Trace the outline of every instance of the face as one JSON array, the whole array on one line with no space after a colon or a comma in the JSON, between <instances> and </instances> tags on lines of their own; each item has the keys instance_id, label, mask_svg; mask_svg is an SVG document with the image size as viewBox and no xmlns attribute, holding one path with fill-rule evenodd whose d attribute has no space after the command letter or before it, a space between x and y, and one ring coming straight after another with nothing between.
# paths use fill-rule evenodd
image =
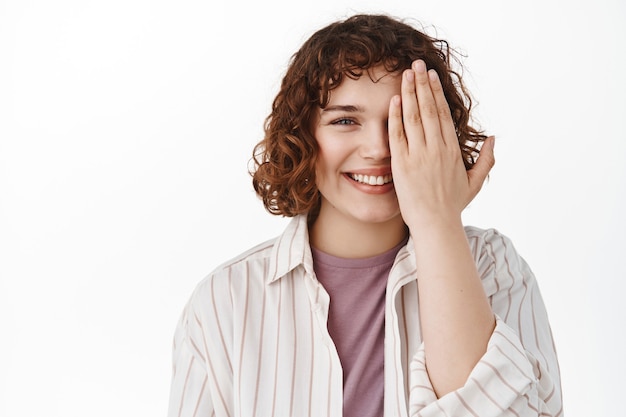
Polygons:
<instances>
[{"instance_id":1,"label":"face","mask_svg":"<svg viewBox=\"0 0 626 417\"><path fill-rule=\"evenodd\" d=\"M334 221L354 221L364 223L379 223L401 220L399 208L392 180L391 169L391 158L388 142L388 111L391 98L400 93L401 75L387 72L381 67L370 69L371 77L366 72L357 80L345 77L340 86L330 92L330 100L326 108L320 110L315 125L314 133L319 146L319 151L316 169L317 185L322 197L319 219L334 219Z\"/></svg>"}]
</instances>

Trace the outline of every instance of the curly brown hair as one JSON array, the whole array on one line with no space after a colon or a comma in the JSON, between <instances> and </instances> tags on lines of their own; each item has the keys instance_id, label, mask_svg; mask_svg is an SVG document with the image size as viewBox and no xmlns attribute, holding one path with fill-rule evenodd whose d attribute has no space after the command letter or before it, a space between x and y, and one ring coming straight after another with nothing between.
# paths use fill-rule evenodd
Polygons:
<instances>
[{"instance_id":1,"label":"curly brown hair","mask_svg":"<svg viewBox=\"0 0 626 417\"><path fill-rule=\"evenodd\" d=\"M445 40L433 38L403 22L384 15L355 15L345 20L333 23L313 34L292 57L278 94L273 102L271 114L265 120L265 138L254 147L253 155L254 169L251 173L255 190L270 213L289 217L305 213L315 216L319 209L320 198L315 179L315 170L318 148L311 123L317 112L328 104L331 91L340 85L344 76L356 79L371 68L382 64L388 72L399 72L409 68L414 60L421 59L425 61L427 68L436 70L441 80L445 96L450 107L466 169L473 166L478 149L477 144L485 140L485 135L470 125L471 98L462 81L462 76L451 67L460 62Z\"/></svg>"}]
</instances>

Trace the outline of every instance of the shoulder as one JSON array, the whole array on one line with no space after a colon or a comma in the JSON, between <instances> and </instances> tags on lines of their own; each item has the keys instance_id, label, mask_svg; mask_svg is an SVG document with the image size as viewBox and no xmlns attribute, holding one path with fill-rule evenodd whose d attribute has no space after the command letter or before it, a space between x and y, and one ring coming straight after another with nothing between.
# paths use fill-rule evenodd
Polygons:
<instances>
[{"instance_id":1,"label":"shoulder","mask_svg":"<svg viewBox=\"0 0 626 417\"><path fill-rule=\"evenodd\" d=\"M285 230L279 236L252 247L239 255L221 264L199 282L192 295L192 301L212 299L217 300L221 298L232 300L236 299L238 295L246 296L249 291L263 291L265 286L278 276L282 276L297 266L310 260L307 229L305 216L298 216L290 221Z\"/></svg>"},{"instance_id":2,"label":"shoulder","mask_svg":"<svg viewBox=\"0 0 626 417\"><path fill-rule=\"evenodd\" d=\"M222 274L226 271L244 267L247 265L255 263L260 261L264 262L268 261L275 245L279 238L273 238L250 248L237 256L223 263L214 269L210 275L218 275Z\"/></svg>"},{"instance_id":3,"label":"shoulder","mask_svg":"<svg viewBox=\"0 0 626 417\"><path fill-rule=\"evenodd\" d=\"M519 285L525 285L534 280L534 276L530 268L524 259L517 251L512 241L508 236L493 228L485 229L466 225L465 230L479 274L488 293L493 293L506 288L515 287Z\"/></svg>"},{"instance_id":4,"label":"shoulder","mask_svg":"<svg viewBox=\"0 0 626 417\"><path fill-rule=\"evenodd\" d=\"M225 262L217 267L197 283L186 303L178 328L185 328L188 333L198 334L209 333L219 328L221 332L230 327L233 312L237 307L242 294L247 294L249 287L263 289L266 268L262 266L269 261L276 239L272 239L253 247Z\"/></svg>"},{"instance_id":5,"label":"shoulder","mask_svg":"<svg viewBox=\"0 0 626 417\"><path fill-rule=\"evenodd\" d=\"M496 229L492 228L485 229L472 226L465 226L464 229L471 248L475 256L485 256L490 257L493 261L506 255L516 253L513 243L510 238Z\"/></svg>"},{"instance_id":6,"label":"shoulder","mask_svg":"<svg viewBox=\"0 0 626 417\"><path fill-rule=\"evenodd\" d=\"M234 281L248 277L256 280L263 281L266 276L267 266L270 262L273 250L278 238L273 238L257 245L251 248L219 265L199 282L194 291L193 296L198 296L199 293L203 293L215 291L220 289L225 290L231 287Z\"/></svg>"}]
</instances>

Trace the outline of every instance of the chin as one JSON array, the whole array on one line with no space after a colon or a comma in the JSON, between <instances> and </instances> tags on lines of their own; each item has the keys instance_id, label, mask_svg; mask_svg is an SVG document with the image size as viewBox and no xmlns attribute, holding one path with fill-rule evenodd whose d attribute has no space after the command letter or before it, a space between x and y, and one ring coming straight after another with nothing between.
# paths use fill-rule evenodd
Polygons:
<instances>
[{"instance_id":1,"label":"chin","mask_svg":"<svg viewBox=\"0 0 626 417\"><path fill-rule=\"evenodd\" d=\"M353 216L358 220L364 223L379 224L391 222L399 220L401 218L399 209L396 208L395 210L368 210L362 211L358 213L354 213Z\"/></svg>"}]
</instances>

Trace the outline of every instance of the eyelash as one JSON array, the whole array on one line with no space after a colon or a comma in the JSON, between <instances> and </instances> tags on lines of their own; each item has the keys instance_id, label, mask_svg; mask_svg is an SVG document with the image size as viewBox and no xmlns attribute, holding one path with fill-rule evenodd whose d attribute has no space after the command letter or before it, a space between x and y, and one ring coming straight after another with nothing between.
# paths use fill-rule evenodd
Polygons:
<instances>
[{"instance_id":1,"label":"eyelash","mask_svg":"<svg viewBox=\"0 0 626 417\"><path fill-rule=\"evenodd\" d=\"M331 122L332 126L333 125L347 126L356 124L357 123L353 120L348 118L340 118Z\"/></svg>"}]
</instances>

